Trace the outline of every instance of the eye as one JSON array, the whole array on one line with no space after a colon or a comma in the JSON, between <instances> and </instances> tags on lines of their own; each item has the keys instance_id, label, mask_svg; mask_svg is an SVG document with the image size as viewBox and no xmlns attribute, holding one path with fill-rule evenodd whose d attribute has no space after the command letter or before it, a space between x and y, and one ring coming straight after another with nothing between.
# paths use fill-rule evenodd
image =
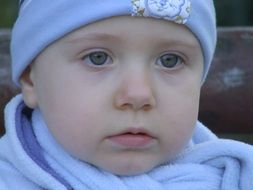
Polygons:
<instances>
[{"instance_id":1,"label":"eye","mask_svg":"<svg viewBox=\"0 0 253 190\"><path fill-rule=\"evenodd\" d=\"M168 69L172 69L177 67L179 66L183 63L183 59L179 56L176 54L171 53L168 53L164 54L158 58L156 64L157 64Z\"/></svg>"},{"instance_id":2,"label":"eye","mask_svg":"<svg viewBox=\"0 0 253 190\"><path fill-rule=\"evenodd\" d=\"M90 53L87 55L83 57L83 61L88 64L90 64L96 66L101 66L111 63L112 61L111 57L105 52L101 51L97 51Z\"/></svg>"}]
</instances>

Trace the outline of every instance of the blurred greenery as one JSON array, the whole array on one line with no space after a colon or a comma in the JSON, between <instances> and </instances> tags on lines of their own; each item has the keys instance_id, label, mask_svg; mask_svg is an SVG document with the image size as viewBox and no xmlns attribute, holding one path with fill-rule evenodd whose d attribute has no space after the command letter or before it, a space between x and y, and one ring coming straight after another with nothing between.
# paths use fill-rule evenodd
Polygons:
<instances>
[{"instance_id":1,"label":"blurred greenery","mask_svg":"<svg viewBox=\"0 0 253 190\"><path fill-rule=\"evenodd\" d=\"M18 10L18 4L19 0L0 0L0 28L4 28L8 27L8 28L12 27L13 24L17 16Z\"/></svg>"},{"instance_id":2,"label":"blurred greenery","mask_svg":"<svg viewBox=\"0 0 253 190\"><path fill-rule=\"evenodd\" d=\"M214 0L217 14L217 22L218 26L253 26L253 1L251 0Z\"/></svg>"},{"instance_id":3,"label":"blurred greenery","mask_svg":"<svg viewBox=\"0 0 253 190\"><path fill-rule=\"evenodd\" d=\"M221 138L230 139L232 139L248 143L253 145L253 134L219 134L217 135Z\"/></svg>"},{"instance_id":4,"label":"blurred greenery","mask_svg":"<svg viewBox=\"0 0 253 190\"><path fill-rule=\"evenodd\" d=\"M253 27L253 1L251 0L214 0L217 11L217 20L218 26L247 26L252 25ZM12 27L13 24L17 16L18 8L18 4L19 0L0 0L0 28L7 27Z\"/></svg>"}]
</instances>

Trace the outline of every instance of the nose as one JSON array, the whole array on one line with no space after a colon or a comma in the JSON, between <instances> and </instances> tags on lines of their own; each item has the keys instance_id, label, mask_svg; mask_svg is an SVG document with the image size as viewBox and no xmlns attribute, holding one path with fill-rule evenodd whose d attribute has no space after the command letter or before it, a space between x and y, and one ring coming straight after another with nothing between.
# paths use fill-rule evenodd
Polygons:
<instances>
[{"instance_id":1,"label":"nose","mask_svg":"<svg viewBox=\"0 0 253 190\"><path fill-rule=\"evenodd\" d=\"M144 76L139 74L135 75L134 74L124 78L120 84L115 98L115 104L117 108L123 110L123 109L142 110L148 111L149 110L156 105L154 94L150 80L148 80L148 77Z\"/></svg>"}]
</instances>

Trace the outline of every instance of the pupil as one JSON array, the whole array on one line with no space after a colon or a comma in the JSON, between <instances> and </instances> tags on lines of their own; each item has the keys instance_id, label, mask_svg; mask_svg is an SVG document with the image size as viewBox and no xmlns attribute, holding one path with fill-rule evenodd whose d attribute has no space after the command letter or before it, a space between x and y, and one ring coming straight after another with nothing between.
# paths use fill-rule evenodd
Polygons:
<instances>
[{"instance_id":1,"label":"pupil","mask_svg":"<svg viewBox=\"0 0 253 190\"><path fill-rule=\"evenodd\" d=\"M94 64L97 65L101 65L105 63L107 59L107 54L103 52L93 52L95 53L91 53L89 56L90 61Z\"/></svg>"},{"instance_id":2,"label":"pupil","mask_svg":"<svg viewBox=\"0 0 253 190\"><path fill-rule=\"evenodd\" d=\"M178 61L178 57L174 55L163 55L161 58L161 62L163 66L170 68L175 66L176 65Z\"/></svg>"}]
</instances>

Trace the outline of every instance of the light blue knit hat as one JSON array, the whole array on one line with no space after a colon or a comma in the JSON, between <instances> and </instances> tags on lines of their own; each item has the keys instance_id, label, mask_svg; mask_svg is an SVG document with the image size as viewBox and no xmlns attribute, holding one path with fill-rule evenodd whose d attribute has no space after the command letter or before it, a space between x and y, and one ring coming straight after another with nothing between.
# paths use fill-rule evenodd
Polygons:
<instances>
[{"instance_id":1,"label":"light blue knit hat","mask_svg":"<svg viewBox=\"0 0 253 190\"><path fill-rule=\"evenodd\" d=\"M18 18L13 28L11 45L12 67L12 77L15 84L19 87L19 77L25 69L41 51L56 40L62 37L68 33L80 27L99 20L115 16L128 15L137 16L154 17L160 19L164 19L176 22L180 24L184 24L190 29L200 42L204 57L204 71L203 80L205 79L213 56L216 44L216 25L215 12L213 0L20 0L20 10Z\"/></svg>"}]
</instances>

